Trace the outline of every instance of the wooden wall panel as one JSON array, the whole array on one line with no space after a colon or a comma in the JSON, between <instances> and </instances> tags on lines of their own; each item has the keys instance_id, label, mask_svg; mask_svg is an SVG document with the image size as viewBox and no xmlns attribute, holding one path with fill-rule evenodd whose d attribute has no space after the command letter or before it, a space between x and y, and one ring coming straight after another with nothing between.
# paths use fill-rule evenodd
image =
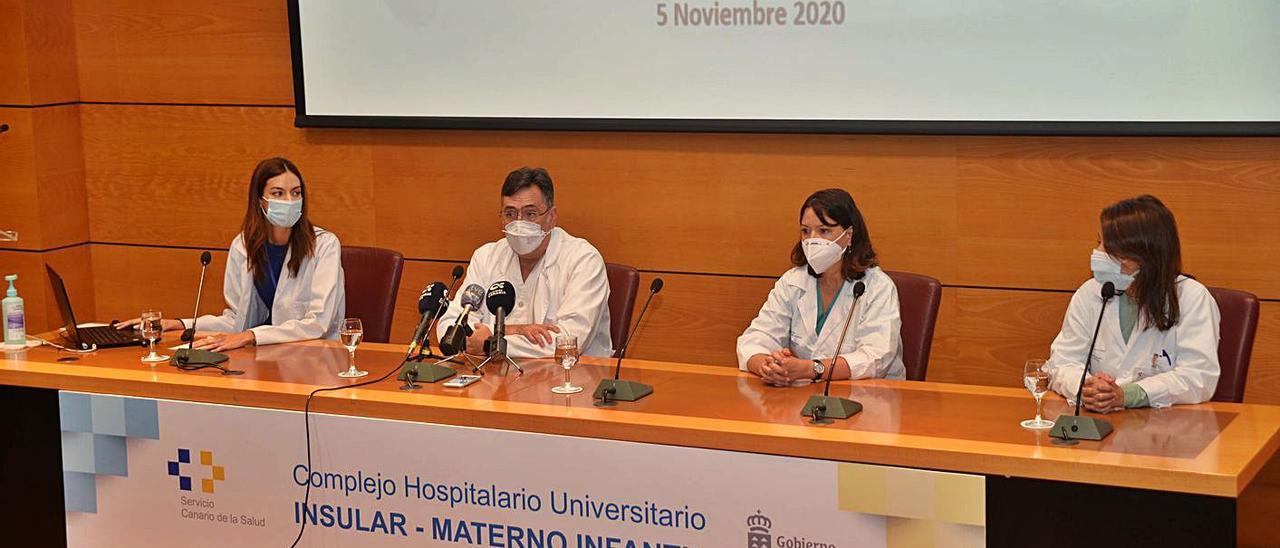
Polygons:
<instances>
[{"instance_id":1,"label":"wooden wall panel","mask_svg":"<svg viewBox=\"0 0 1280 548\"><path fill-rule=\"evenodd\" d=\"M263 104L292 105L291 63L286 2L273 0L237 0L201 1L173 0L74 0L81 98L90 101Z\"/></svg>"},{"instance_id":2,"label":"wooden wall panel","mask_svg":"<svg viewBox=\"0 0 1280 548\"><path fill-rule=\"evenodd\" d=\"M950 140L924 137L695 135L595 133L473 132L374 132L374 175L378 188L378 245L400 249L408 256L466 260L477 245L500 237L500 186L508 171L523 165L547 166L557 184L556 201L562 227L594 243L609 261L630 264L645 270L744 274L773 277L788 268L787 255L798 233L798 208L808 193L836 185L850 189L865 211L878 249L892 267L948 277L954 246L954 146ZM405 203L419 203L416 215Z\"/></svg>"},{"instance_id":3,"label":"wooden wall panel","mask_svg":"<svg viewBox=\"0 0 1280 548\"><path fill-rule=\"evenodd\" d=\"M958 256L968 259L960 262L956 284L1073 290L1088 273L1088 254L1097 241L1099 211L1119 199L1146 193L1156 194L1175 212L1184 246L1184 268L1207 284L1249 290L1267 298L1280 298L1280 255L1272 252L1280 241L1280 218L1270 213L1280 209L1280 139L1018 138L966 138L958 145L958 211L962 211Z\"/></svg>"},{"instance_id":4,"label":"wooden wall panel","mask_svg":"<svg viewBox=\"0 0 1280 548\"><path fill-rule=\"evenodd\" d=\"M0 134L0 211L0 229L18 231L20 240L13 242L0 242L0 248L35 250L41 250L41 230L40 205L36 174L35 128L33 121L33 109L21 108L0 108L0 122L10 125L9 131Z\"/></svg>"},{"instance_id":5,"label":"wooden wall panel","mask_svg":"<svg viewBox=\"0 0 1280 548\"><path fill-rule=\"evenodd\" d=\"M144 308L159 309L166 318L186 318L191 316L199 283L200 267L198 250L94 244L90 246L94 268L93 291L96 301L96 311L100 320L136 318ZM218 314L224 308L223 281L227 253L225 249L214 249L212 253L213 260L209 265L200 307L201 314Z\"/></svg>"},{"instance_id":6,"label":"wooden wall panel","mask_svg":"<svg viewBox=\"0 0 1280 548\"><path fill-rule=\"evenodd\" d=\"M37 334L60 326L62 321L45 268L46 264L53 267L64 278L73 307L77 314L85 317L79 321L92 321L96 313L93 288L94 274L92 270L88 246L83 245L47 252L25 252L0 250L0 276L15 273L20 276L16 284L20 295L24 300L28 333ZM7 288L6 282L0 292Z\"/></svg>"},{"instance_id":7,"label":"wooden wall panel","mask_svg":"<svg viewBox=\"0 0 1280 548\"><path fill-rule=\"evenodd\" d=\"M32 104L48 104L75 101L79 98L75 33L72 0L24 0L23 5L24 33L29 69L30 100Z\"/></svg>"},{"instance_id":8,"label":"wooden wall panel","mask_svg":"<svg viewBox=\"0 0 1280 548\"><path fill-rule=\"evenodd\" d=\"M931 367L929 379L960 383L1005 386L1021 386L1022 367L1028 358L1048 358L1050 344L1060 329L1071 294L1058 292L1026 291L1003 291L963 288L955 291L955 315L951 327L956 339L954 363L949 371L936 371Z\"/></svg>"},{"instance_id":9,"label":"wooden wall panel","mask_svg":"<svg viewBox=\"0 0 1280 548\"><path fill-rule=\"evenodd\" d=\"M0 75L5 75L0 80L0 104L9 105L30 105L31 98L28 74L28 63L23 25L23 0L0 0ZM6 121L0 117L0 122Z\"/></svg>"},{"instance_id":10,"label":"wooden wall panel","mask_svg":"<svg viewBox=\"0 0 1280 548\"><path fill-rule=\"evenodd\" d=\"M87 242L89 238L88 214L85 190L83 155L81 140L80 108L77 104L32 109L32 121L35 127L35 166L41 228L40 245L46 249Z\"/></svg>"},{"instance_id":11,"label":"wooden wall panel","mask_svg":"<svg viewBox=\"0 0 1280 548\"><path fill-rule=\"evenodd\" d=\"M304 132L293 128L290 109L93 105L83 105L82 123L91 237L96 242L183 245L226 249L238 231L245 211L249 180L257 161L280 154L296 161L308 186L310 214L314 222L335 232L347 245L374 245L373 180L371 176L367 131ZM413 214L407 206L397 210L395 214ZM412 197L400 197L405 204L413 204Z\"/></svg>"}]
</instances>

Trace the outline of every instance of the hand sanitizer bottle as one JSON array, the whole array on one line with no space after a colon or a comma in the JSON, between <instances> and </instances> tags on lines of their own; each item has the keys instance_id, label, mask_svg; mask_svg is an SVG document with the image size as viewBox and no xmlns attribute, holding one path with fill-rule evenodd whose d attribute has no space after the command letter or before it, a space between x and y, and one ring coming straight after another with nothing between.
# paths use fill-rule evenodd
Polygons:
<instances>
[{"instance_id":1,"label":"hand sanitizer bottle","mask_svg":"<svg viewBox=\"0 0 1280 548\"><path fill-rule=\"evenodd\" d=\"M8 349L18 349L25 348L26 342L24 303L23 299L18 296L14 283L18 277L15 273L4 277L8 283L8 287L5 298L0 303L0 311L3 315L4 347Z\"/></svg>"}]
</instances>

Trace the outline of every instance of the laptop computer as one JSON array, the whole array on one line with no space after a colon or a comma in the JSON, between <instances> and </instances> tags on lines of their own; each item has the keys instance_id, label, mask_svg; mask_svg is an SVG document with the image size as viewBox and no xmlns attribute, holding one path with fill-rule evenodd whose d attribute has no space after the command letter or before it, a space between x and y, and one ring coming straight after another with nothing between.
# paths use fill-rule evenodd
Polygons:
<instances>
[{"instance_id":1,"label":"laptop computer","mask_svg":"<svg viewBox=\"0 0 1280 548\"><path fill-rule=\"evenodd\" d=\"M64 337L70 342L72 347L81 350L89 350L95 345L99 348L106 348L143 345L144 341L136 330L118 330L113 326L78 327L62 277L52 268L46 264L46 267L65 326Z\"/></svg>"}]
</instances>

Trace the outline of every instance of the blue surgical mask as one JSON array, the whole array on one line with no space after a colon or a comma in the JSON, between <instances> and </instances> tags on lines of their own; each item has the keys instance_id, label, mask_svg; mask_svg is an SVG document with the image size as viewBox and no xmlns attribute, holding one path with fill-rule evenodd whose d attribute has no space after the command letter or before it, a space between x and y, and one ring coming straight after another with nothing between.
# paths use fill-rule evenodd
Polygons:
<instances>
[{"instance_id":1,"label":"blue surgical mask","mask_svg":"<svg viewBox=\"0 0 1280 548\"><path fill-rule=\"evenodd\" d=\"M1122 266L1120 262L1105 252L1095 249L1091 255L1091 267L1095 279L1102 284L1112 282L1117 291L1122 291L1128 288L1133 282L1136 274L1122 274Z\"/></svg>"},{"instance_id":2,"label":"blue surgical mask","mask_svg":"<svg viewBox=\"0 0 1280 548\"><path fill-rule=\"evenodd\" d=\"M286 201L266 199L267 206L263 211L268 221L273 225L283 228L291 228L299 221L302 213L302 207L303 203L301 197L298 200Z\"/></svg>"}]
</instances>

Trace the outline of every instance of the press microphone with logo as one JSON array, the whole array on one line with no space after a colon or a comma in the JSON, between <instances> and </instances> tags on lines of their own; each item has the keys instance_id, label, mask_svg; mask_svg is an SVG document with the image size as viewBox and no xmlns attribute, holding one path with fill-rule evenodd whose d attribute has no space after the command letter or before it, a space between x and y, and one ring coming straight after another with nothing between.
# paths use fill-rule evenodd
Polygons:
<instances>
[{"instance_id":1,"label":"press microphone with logo","mask_svg":"<svg viewBox=\"0 0 1280 548\"><path fill-rule=\"evenodd\" d=\"M852 290L852 302L840 337L836 345L834 354L826 366L827 376L823 395L812 395L802 409L801 415L811 417L810 424L831 424L834 418L846 419L862 410L862 405L855 401L829 395L833 372L847 335L860 297L865 293L866 287L864 281L857 281Z\"/></svg>"},{"instance_id":2,"label":"press microphone with logo","mask_svg":"<svg viewBox=\"0 0 1280 548\"><path fill-rule=\"evenodd\" d=\"M415 390L419 388L415 381L421 381L431 383L451 377L456 373L453 369L436 363L432 364L421 362L426 357L435 357L429 353L431 329L447 305L448 290L442 282L435 282L423 291L417 304L422 317L415 332L397 378L405 383L400 388L404 390ZM424 349L428 350L427 355L422 354Z\"/></svg>"},{"instance_id":3,"label":"press microphone with logo","mask_svg":"<svg viewBox=\"0 0 1280 548\"><path fill-rule=\"evenodd\" d=\"M436 281L429 286L420 294L417 305L421 318L415 330L406 355L406 359L417 354L425 347L429 348L429 342L424 342L424 337L429 341L429 328L436 318L448 296L448 289L444 283Z\"/></svg>"},{"instance_id":4,"label":"press microphone with logo","mask_svg":"<svg viewBox=\"0 0 1280 548\"><path fill-rule=\"evenodd\" d=\"M179 336L181 340L189 343L187 347L176 350L170 363L175 366L202 365L215 365L226 361L230 358L224 354L202 350L193 349L195 335L199 312L199 304L201 299L207 268L211 261L211 253L206 250L200 255L201 272L193 315L193 325Z\"/></svg>"},{"instance_id":5,"label":"press microphone with logo","mask_svg":"<svg viewBox=\"0 0 1280 548\"><path fill-rule=\"evenodd\" d=\"M632 338L639 326L654 296L661 291L664 285L662 278L655 278L651 284L649 294L641 311L618 352L614 379L602 379L593 393L594 405L598 407L606 407L617 406L616 401L635 401L651 394L653 390L652 386L633 381L620 380L621 365Z\"/></svg>"},{"instance_id":6,"label":"press microphone with logo","mask_svg":"<svg viewBox=\"0 0 1280 548\"><path fill-rule=\"evenodd\" d=\"M508 281L498 281L491 285L485 298L487 308L495 317L492 336L485 343L485 349L486 355L507 355L507 342L505 338L505 319L514 307L516 295L514 285Z\"/></svg>"},{"instance_id":7,"label":"press microphone with logo","mask_svg":"<svg viewBox=\"0 0 1280 548\"><path fill-rule=\"evenodd\" d=\"M1100 441L1113 431L1112 425L1104 420L1086 416L1080 416L1083 386L1089 373L1094 350L1107 304L1117 293L1113 282L1109 281L1103 284L1100 293L1103 302L1101 307L1076 394L1076 401L1074 415L1060 415L1049 433L1057 445L1076 445L1079 439Z\"/></svg>"},{"instance_id":8,"label":"press microphone with logo","mask_svg":"<svg viewBox=\"0 0 1280 548\"><path fill-rule=\"evenodd\" d=\"M452 356L463 353L466 348L466 339L473 332L468 324L470 313L478 308L483 301L485 293L484 288L477 284L470 284L464 290L460 300L463 310L455 324L447 328L440 341L441 350L444 354Z\"/></svg>"},{"instance_id":9,"label":"press microphone with logo","mask_svg":"<svg viewBox=\"0 0 1280 548\"><path fill-rule=\"evenodd\" d=\"M455 265L451 273L451 280L449 288L440 296L439 307L435 318L427 328L423 334L417 357L419 359L427 357L442 357L431 354L430 345L430 339L449 304L449 295L453 294L464 272L463 266Z\"/></svg>"}]
</instances>

